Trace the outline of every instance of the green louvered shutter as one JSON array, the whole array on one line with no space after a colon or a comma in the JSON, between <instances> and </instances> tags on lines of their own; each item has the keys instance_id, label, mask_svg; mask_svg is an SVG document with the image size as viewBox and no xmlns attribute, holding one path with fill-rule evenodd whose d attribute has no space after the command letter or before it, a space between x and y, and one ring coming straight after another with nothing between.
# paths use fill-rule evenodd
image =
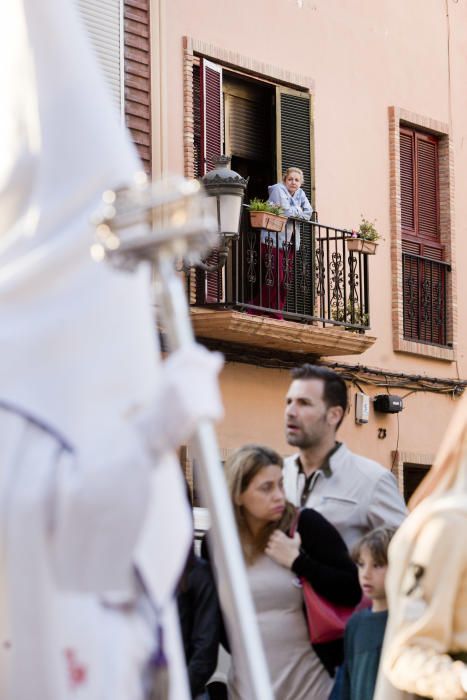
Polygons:
<instances>
[{"instance_id":1,"label":"green louvered shutter","mask_svg":"<svg viewBox=\"0 0 467 700\"><path fill-rule=\"evenodd\" d=\"M311 130L312 120L311 97L308 93L301 93L277 86L276 93L276 115L278 131L278 142L277 146L278 162L278 180L282 178L282 173L289 167L294 166L298 167L304 172L304 181L303 188L308 198L312 203L312 187L313 189L311 166L312 162L311 143Z\"/></svg>"},{"instance_id":2,"label":"green louvered shutter","mask_svg":"<svg viewBox=\"0 0 467 700\"><path fill-rule=\"evenodd\" d=\"M295 166L301 169L304 175L303 189L312 204L314 200L312 194L314 187L312 180L312 112L311 95L281 87L276 87L277 159L278 182L282 179L283 172L289 167ZM313 279L315 246L311 236L311 227L305 224L301 227L301 243L300 250L297 254L293 277L287 295L286 310L313 315L314 309Z\"/></svg>"}]
</instances>

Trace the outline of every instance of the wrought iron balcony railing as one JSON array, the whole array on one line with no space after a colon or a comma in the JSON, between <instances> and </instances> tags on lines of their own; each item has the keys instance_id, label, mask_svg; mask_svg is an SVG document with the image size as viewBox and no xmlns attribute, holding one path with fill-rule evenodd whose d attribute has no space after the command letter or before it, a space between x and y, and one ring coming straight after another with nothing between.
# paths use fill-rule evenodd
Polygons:
<instances>
[{"instance_id":1,"label":"wrought iron balcony railing","mask_svg":"<svg viewBox=\"0 0 467 700\"><path fill-rule=\"evenodd\" d=\"M447 346L447 274L452 270L449 263L403 252L402 258L403 266L403 303L404 337L419 342Z\"/></svg>"},{"instance_id":2,"label":"wrought iron balcony railing","mask_svg":"<svg viewBox=\"0 0 467 700\"><path fill-rule=\"evenodd\" d=\"M348 251L346 240L351 236L349 231L319 223L289 218L283 234L250 227L248 211L244 210L239 240L233 243L232 252L225 267L215 272L196 271L196 285L190 296L192 305L238 309L247 313L325 326L331 325L362 332L368 329L370 324L368 264L368 256L364 253ZM210 262L215 262L215 252L211 255Z\"/></svg>"}]
</instances>

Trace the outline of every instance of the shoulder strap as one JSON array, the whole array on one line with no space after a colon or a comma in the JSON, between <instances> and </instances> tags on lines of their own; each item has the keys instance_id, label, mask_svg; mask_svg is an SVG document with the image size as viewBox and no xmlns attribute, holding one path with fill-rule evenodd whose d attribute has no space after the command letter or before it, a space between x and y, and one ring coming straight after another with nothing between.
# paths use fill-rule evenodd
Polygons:
<instances>
[{"instance_id":1,"label":"shoulder strap","mask_svg":"<svg viewBox=\"0 0 467 700\"><path fill-rule=\"evenodd\" d=\"M297 529L297 527L301 512L301 508L297 508L293 519L289 529L289 535L292 539L293 538Z\"/></svg>"}]
</instances>

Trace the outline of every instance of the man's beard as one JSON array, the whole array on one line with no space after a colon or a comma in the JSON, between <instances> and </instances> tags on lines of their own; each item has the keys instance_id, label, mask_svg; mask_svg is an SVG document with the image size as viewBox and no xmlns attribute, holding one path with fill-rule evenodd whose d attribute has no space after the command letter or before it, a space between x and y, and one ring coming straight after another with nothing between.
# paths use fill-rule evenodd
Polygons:
<instances>
[{"instance_id":1,"label":"man's beard","mask_svg":"<svg viewBox=\"0 0 467 700\"><path fill-rule=\"evenodd\" d=\"M297 433L294 433L290 435L286 435L286 438L289 445L296 447L300 449L306 449L317 446L321 440L321 436L315 434L311 435L301 432Z\"/></svg>"}]
</instances>

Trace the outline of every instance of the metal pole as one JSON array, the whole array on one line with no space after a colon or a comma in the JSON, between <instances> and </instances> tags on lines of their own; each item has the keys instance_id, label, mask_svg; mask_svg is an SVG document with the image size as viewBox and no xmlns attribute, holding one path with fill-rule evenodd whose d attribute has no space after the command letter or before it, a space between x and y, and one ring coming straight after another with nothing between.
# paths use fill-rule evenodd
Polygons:
<instances>
[{"instance_id":1,"label":"metal pole","mask_svg":"<svg viewBox=\"0 0 467 700\"><path fill-rule=\"evenodd\" d=\"M221 466L221 461L214 428L210 421L204 421L199 424L193 439L193 446L199 468L201 493L210 513L212 524L212 542L215 565L218 572L219 594L228 629L237 667L246 679L249 687L248 698L252 700L273 700L269 675L260 636L256 623L256 616L252 600L230 500ZM172 255L159 251L156 261L156 294L171 352L195 341L185 293L180 277L174 272Z\"/></svg>"},{"instance_id":2,"label":"metal pole","mask_svg":"<svg viewBox=\"0 0 467 700\"><path fill-rule=\"evenodd\" d=\"M104 207L95 218L99 243L93 251L98 260L107 257L116 267L132 270L141 262L151 262L155 268L156 296L171 352L192 344L194 340L187 299L181 279L173 267L176 258L196 255L195 259L213 245L213 223L204 210L204 199L196 182L175 178L170 181L150 184L138 183L135 188L103 193ZM215 432L211 422L206 420L198 424L192 444L199 464L201 493L211 515L213 554L218 575L219 595L227 624L236 666L248 686L248 700L274 700L262 645L231 504L224 477ZM149 232L140 230L140 224L151 227Z\"/></svg>"}]
</instances>

